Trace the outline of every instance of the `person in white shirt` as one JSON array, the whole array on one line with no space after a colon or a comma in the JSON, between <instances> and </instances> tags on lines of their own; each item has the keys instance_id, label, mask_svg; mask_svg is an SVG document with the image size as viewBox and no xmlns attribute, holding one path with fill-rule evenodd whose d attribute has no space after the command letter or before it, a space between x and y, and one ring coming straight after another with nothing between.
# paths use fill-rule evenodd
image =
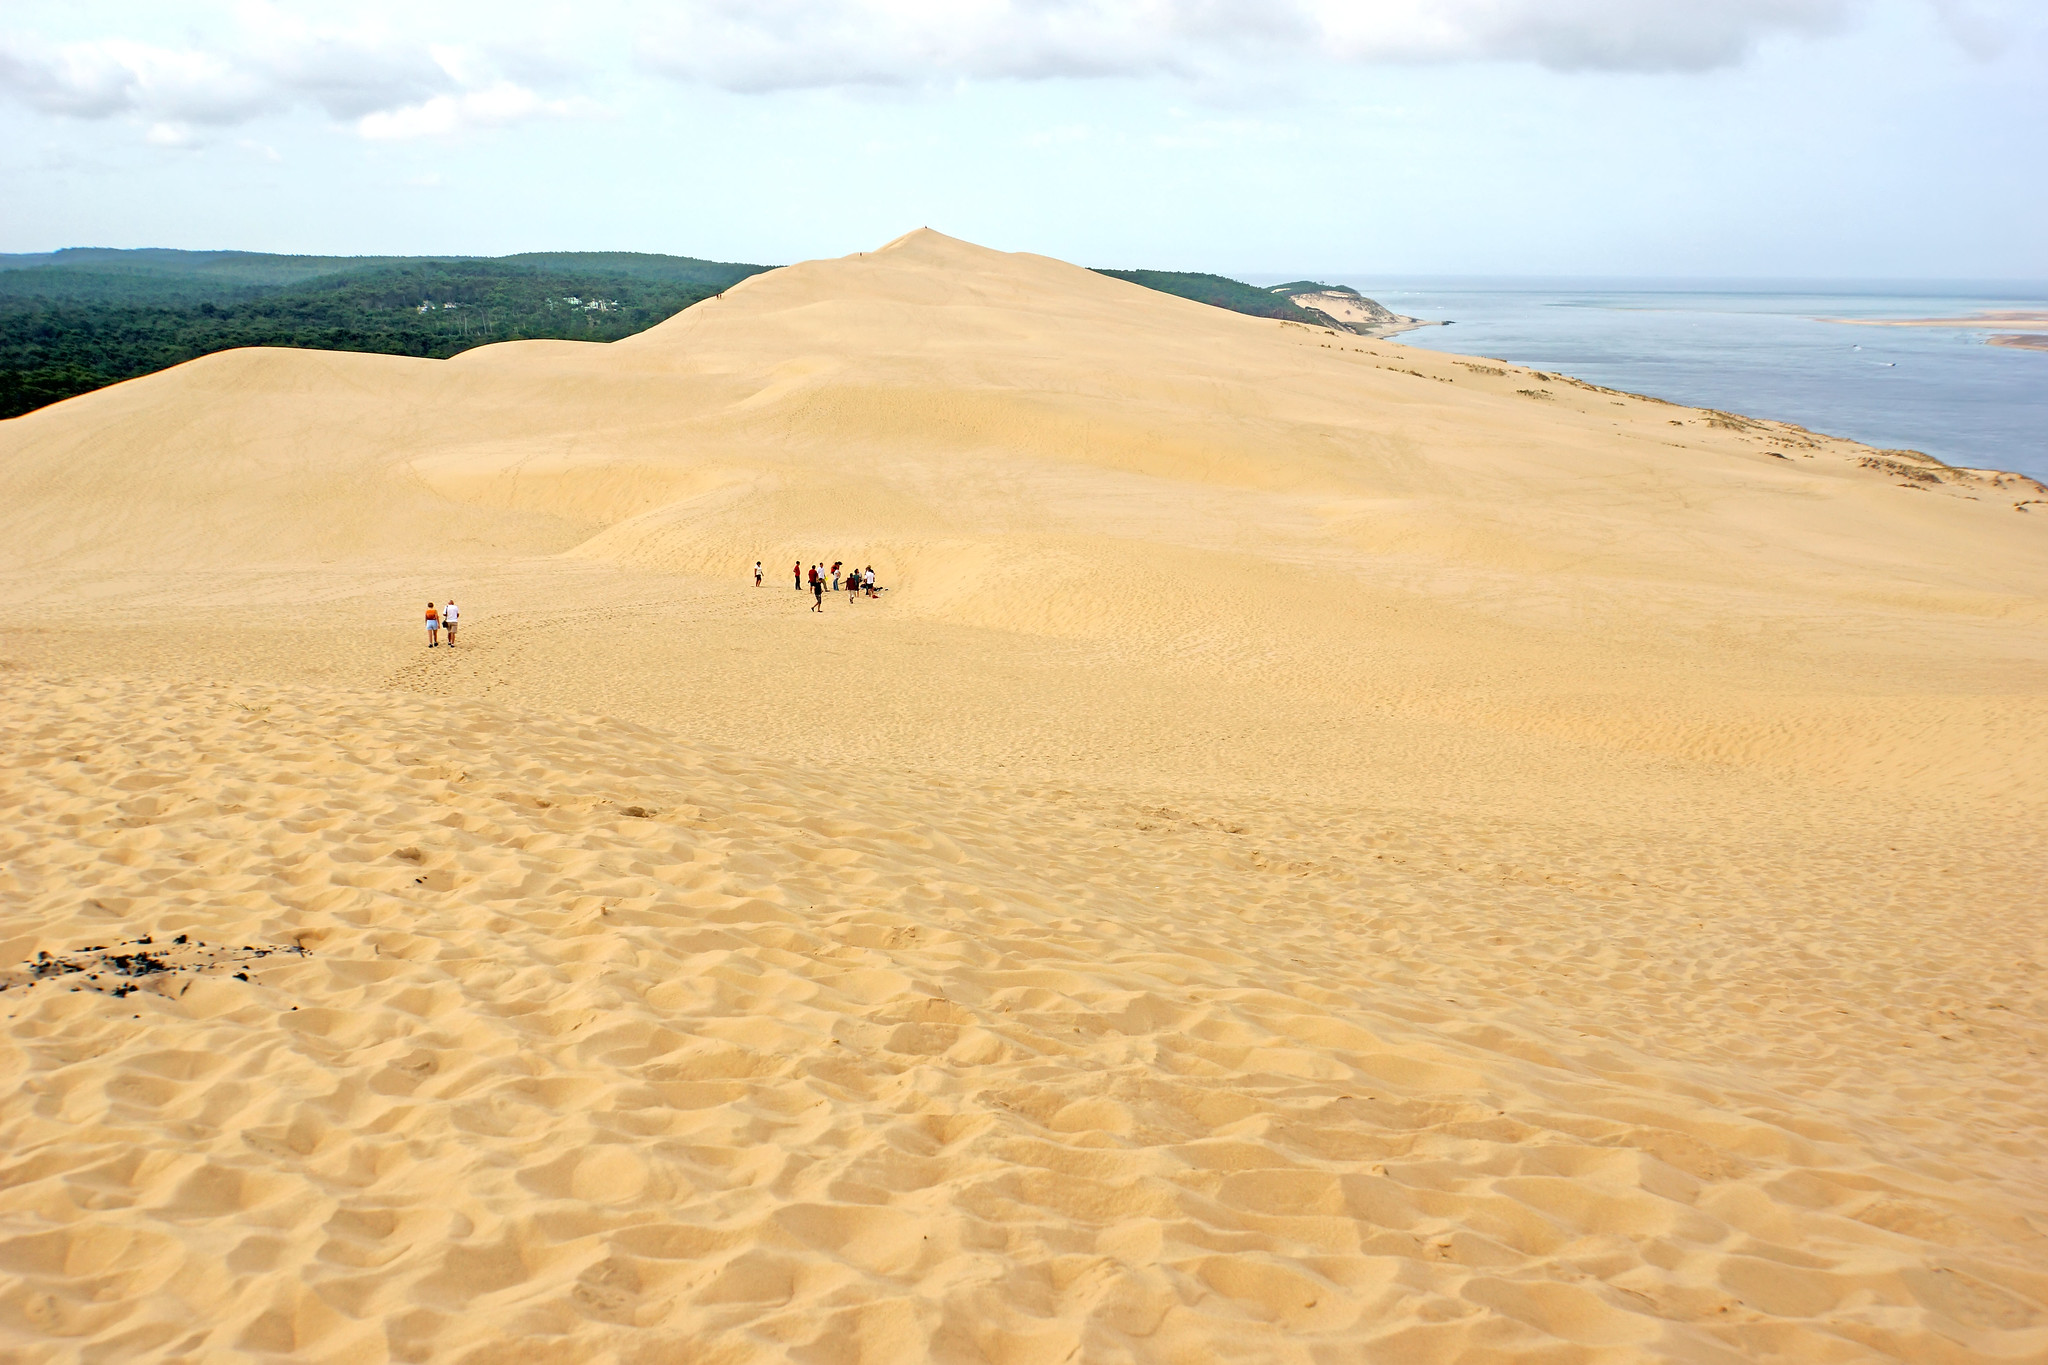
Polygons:
<instances>
[{"instance_id":1,"label":"person in white shirt","mask_svg":"<svg viewBox=\"0 0 2048 1365\"><path fill-rule=\"evenodd\" d=\"M754 576L757 588L762 587L763 575L763 569L762 562L757 560L754 569Z\"/></svg>"},{"instance_id":2,"label":"person in white shirt","mask_svg":"<svg viewBox=\"0 0 2048 1365\"><path fill-rule=\"evenodd\" d=\"M452 599L441 608L440 615L441 622L446 634L448 647L454 648L459 617L457 605Z\"/></svg>"}]
</instances>

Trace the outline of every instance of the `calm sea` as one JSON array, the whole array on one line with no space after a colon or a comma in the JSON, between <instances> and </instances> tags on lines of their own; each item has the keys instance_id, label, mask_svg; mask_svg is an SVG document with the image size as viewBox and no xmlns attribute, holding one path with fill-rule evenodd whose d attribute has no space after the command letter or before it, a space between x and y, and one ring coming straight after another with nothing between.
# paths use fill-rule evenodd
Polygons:
<instances>
[{"instance_id":1,"label":"calm sea","mask_svg":"<svg viewBox=\"0 0 2048 1365\"><path fill-rule=\"evenodd\" d=\"M1880 447L1918 449L1953 464L2016 470L2048 481L2048 353L1986 346L1987 332L1955 329L1858 327L1816 321L1822 317L1885 318L1965 317L1987 310L2048 310L2048 283L1829 284L1649 281L1348 278L1341 280L1400 313L1455 323L1402 334L1401 342L1432 349L1494 357L1668 400L1790 422Z\"/></svg>"}]
</instances>

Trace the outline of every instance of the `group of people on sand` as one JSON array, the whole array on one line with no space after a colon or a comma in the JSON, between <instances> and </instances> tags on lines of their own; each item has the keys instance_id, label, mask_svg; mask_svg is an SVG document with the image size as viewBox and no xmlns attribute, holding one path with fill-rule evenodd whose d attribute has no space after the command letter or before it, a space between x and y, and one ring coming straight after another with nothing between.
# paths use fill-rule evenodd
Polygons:
<instances>
[{"instance_id":1,"label":"group of people on sand","mask_svg":"<svg viewBox=\"0 0 2048 1365\"><path fill-rule=\"evenodd\" d=\"M793 563L793 586L800 592L808 585L814 596L813 611L822 611L825 591L846 591L850 602L864 594L874 600L880 593L873 566L857 569L835 560L829 567L819 563L806 568L800 560ZM460 616L458 604L451 599L439 605L430 600L426 605L424 620L429 648L440 648L442 632L446 633L446 645L455 648ZM764 582L763 564L757 560L754 566L755 583L759 588Z\"/></svg>"},{"instance_id":2,"label":"group of people on sand","mask_svg":"<svg viewBox=\"0 0 2048 1365\"><path fill-rule=\"evenodd\" d=\"M808 585L814 596L813 611L822 611L825 591L846 591L850 602L864 595L875 600L881 592L872 566L856 569L836 560L828 567L821 563L811 565L807 572L802 560L793 563L793 586L800 592ZM429 648L440 648L442 632L446 633L446 645L455 647L460 614L458 604L451 599L439 605L430 600L426 605L424 620ZM764 583L763 564L757 560L754 566L754 576L757 589Z\"/></svg>"},{"instance_id":3,"label":"group of people on sand","mask_svg":"<svg viewBox=\"0 0 2048 1365\"><path fill-rule=\"evenodd\" d=\"M425 624L429 648L440 647L440 632L445 631L447 638L446 643L451 648L455 647L459 620L459 609L456 602L451 599L439 607L432 600L427 603L425 613Z\"/></svg>"},{"instance_id":4,"label":"group of people on sand","mask_svg":"<svg viewBox=\"0 0 2048 1365\"><path fill-rule=\"evenodd\" d=\"M871 599L877 598L880 592L873 567L853 568L835 560L829 567L821 563L813 563L808 570L799 559L792 566L793 587L800 592L808 586L814 597L813 611L821 611L825 592L846 591L851 602L863 594ZM756 586L761 587L765 578L762 563L757 560L754 569Z\"/></svg>"}]
</instances>

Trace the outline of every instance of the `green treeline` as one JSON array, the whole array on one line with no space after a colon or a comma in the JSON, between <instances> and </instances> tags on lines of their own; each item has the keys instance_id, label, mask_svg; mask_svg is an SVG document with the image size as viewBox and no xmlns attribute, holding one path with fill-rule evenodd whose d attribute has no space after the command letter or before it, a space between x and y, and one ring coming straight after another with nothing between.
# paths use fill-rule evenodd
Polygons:
<instances>
[{"instance_id":1,"label":"green treeline","mask_svg":"<svg viewBox=\"0 0 2048 1365\"><path fill-rule=\"evenodd\" d=\"M443 358L491 342L535 338L611 341L646 329L766 267L631 253L542 253L491 259L281 257L254 253L79 250L32 257L0 257L0 419L227 348L281 346Z\"/></svg>"},{"instance_id":2,"label":"green treeline","mask_svg":"<svg viewBox=\"0 0 2048 1365\"><path fill-rule=\"evenodd\" d=\"M1328 318L1293 304L1285 297L1263 288L1213 274L1143 270L1120 270L1098 269L1099 273L1159 291L1248 315L1292 321L1320 327L1328 325Z\"/></svg>"}]
</instances>

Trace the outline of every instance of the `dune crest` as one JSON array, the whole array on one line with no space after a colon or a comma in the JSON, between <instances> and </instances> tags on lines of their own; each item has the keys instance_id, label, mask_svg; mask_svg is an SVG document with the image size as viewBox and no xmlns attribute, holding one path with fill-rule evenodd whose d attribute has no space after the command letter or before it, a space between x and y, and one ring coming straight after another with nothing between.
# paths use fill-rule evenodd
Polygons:
<instances>
[{"instance_id":1,"label":"dune crest","mask_svg":"<svg viewBox=\"0 0 2048 1365\"><path fill-rule=\"evenodd\" d=\"M0 423L0 892L0 1353L11 1359L912 1361L2038 1359L2048 1352L2048 1012L2037 948L2048 926L2048 489L1736 415L1682 408L1508 365L1222 312L1030 254L996 252L921 228L872 252L760 274L627 342L511 342L440 362L292 351L228 352ZM887 593L810 612L791 570L833 560L876 567ZM462 602L460 646L423 649L423 603Z\"/></svg>"}]
</instances>

